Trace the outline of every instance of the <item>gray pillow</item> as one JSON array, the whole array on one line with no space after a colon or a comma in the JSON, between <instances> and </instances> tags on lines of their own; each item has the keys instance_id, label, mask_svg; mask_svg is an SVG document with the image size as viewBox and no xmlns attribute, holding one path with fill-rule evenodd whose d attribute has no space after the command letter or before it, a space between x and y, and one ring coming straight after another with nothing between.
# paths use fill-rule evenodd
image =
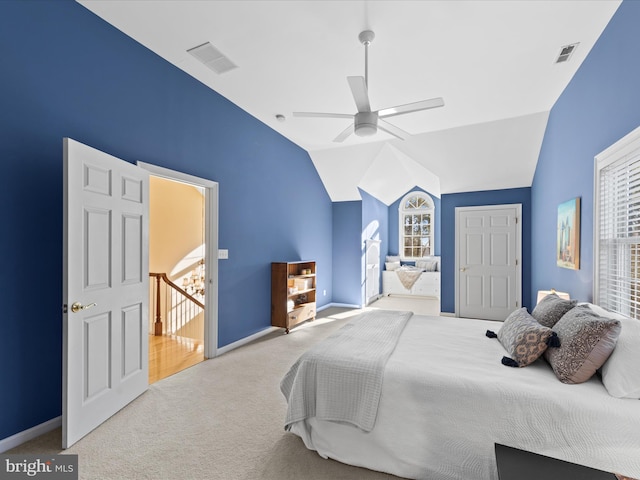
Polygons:
<instances>
[{"instance_id":1,"label":"gray pillow","mask_svg":"<svg viewBox=\"0 0 640 480\"><path fill-rule=\"evenodd\" d=\"M560 339L561 344L559 348L547 349L544 353L545 359L550 363L556 376L564 383L575 384L587 381L605 362L609 357L614 349L621 330L621 322L616 319L605 318L598 315L586 305L575 306L556 323L554 330Z\"/></svg>"},{"instance_id":2,"label":"gray pillow","mask_svg":"<svg viewBox=\"0 0 640 480\"><path fill-rule=\"evenodd\" d=\"M542 325L551 328L569 311L576 306L578 300L567 300L560 298L556 293L551 293L545 297L539 302L531 313L532 317L538 321Z\"/></svg>"},{"instance_id":3,"label":"gray pillow","mask_svg":"<svg viewBox=\"0 0 640 480\"><path fill-rule=\"evenodd\" d=\"M503 346L510 354L512 359L516 362L518 367L523 367L529 365L541 356L547 348L549 340L553 333L550 328L540 325L528 312L525 307L523 307L511 313L504 322L497 334L497 338Z\"/></svg>"}]
</instances>

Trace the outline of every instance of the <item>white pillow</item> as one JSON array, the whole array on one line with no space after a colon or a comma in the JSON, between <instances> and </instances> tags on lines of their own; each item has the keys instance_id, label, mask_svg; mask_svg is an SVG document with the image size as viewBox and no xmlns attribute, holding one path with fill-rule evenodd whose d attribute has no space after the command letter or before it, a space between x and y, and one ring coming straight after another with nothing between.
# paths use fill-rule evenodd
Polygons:
<instances>
[{"instance_id":1,"label":"white pillow","mask_svg":"<svg viewBox=\"0 0 640 480\"><path fill-rule=\"evenodd\" d=\"M613 312L608 311L598 305L588 304L593 311L601 316L620 320L622 328L615 347L609 358L601 368L602 382L610 395L619 398L640 399L640 320L633 319Z\"/></svg>"},{"instance_id":2,"label":"white pillow","mask_svg":"<svg viewBox=\"0 0 640 480\"><path fill-rule=\"evenodd\" d=\"M393 263L401 261L400 256L396 256L388 255L386 257L386 262L393 262Z\"/></svg>"},{"instance_id":3,"label":"white pillow","mask_svg":"<svg viewBox=\"0 0 640 480\"><path fill-rule=\"evenodd\" d=\"M398 262L385 262L385 269L388 271L393 271L398 269L401 265L400 261L396 261Z\"/></svg>"}]
</instances>

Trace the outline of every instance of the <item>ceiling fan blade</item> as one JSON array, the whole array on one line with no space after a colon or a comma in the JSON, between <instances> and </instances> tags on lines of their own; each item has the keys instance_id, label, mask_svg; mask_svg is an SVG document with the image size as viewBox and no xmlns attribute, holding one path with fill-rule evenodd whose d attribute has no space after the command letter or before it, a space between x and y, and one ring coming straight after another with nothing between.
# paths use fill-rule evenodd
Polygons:
<instances>
[{"instance_id":1,"label":"ceiling fan blade","mask_svg":"<svg viewBox=\"0 0 640 480\"><path fill-rule=\"evenodd\" d=\"M379 118L387 118L393 116L424 110L440 107L444 106L444 100L440 97L430 99L389 108L380 110L378 112Z\"/></svg>"},{"instance_id":2,"label":"ceiling fan blade","mask_svg":"<svg viewBox=\"0 0 640 480\"><path fill-rule=\"evenodd\" d=\"M295 117L299 117L322 118L346 118L353 119L353 114L330 113L308 112L294 112L291 114Z\"/></svg>"},{"instance_id":3,"label":"ceiling fan blade","mask_svg":"<svg viewBox=\"0 0 640 480\"><path fill-rule=\"evenodd\" d=\"M402 140L404 140L411 135L407 132L379 118L378 121L378 128Z\"/></svg>"},{"instance_id":4,"label":"ceiling fan blade","mask_svg":"<svg viewBox=\"0 0 640 480\"><path fill-rule=\"evenodd\" d=\"M354 124L350 124L347 128L340 133L333 141L338 143L342 142L354 132Z\"/></svg>"},{"instance_id":5,"label":"ceiling fan blade","mask_svg":"<svg viewBox=\"0 0 640 480\"><path fill-rule=\"evenodd\" d=\"M357 108L358 112L371 112L370 104L368 96L368 91L366 83L364 77L358 76L348 76L347 79L351 89Z\"/></svg>"}]
</instances>

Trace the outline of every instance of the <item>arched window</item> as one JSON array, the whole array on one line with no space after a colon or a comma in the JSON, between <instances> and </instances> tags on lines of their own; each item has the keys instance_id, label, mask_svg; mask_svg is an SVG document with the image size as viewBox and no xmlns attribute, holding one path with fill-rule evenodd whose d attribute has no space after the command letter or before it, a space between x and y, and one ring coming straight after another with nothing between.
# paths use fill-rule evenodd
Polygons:
<instances>
[{"instance_id":1,"label":"arched window","mask_svg":"<svg viewBox=\"0 0 640 480\"><path fill-rule=\"evenodd\" d=\"M434 217L434 203L431 197L424 192L414 191L406 195L401 201L399 207L399 242L400 256L405 260L413 260L434 254L434 227L433 223Z\"/></svg>"}]
</instances>

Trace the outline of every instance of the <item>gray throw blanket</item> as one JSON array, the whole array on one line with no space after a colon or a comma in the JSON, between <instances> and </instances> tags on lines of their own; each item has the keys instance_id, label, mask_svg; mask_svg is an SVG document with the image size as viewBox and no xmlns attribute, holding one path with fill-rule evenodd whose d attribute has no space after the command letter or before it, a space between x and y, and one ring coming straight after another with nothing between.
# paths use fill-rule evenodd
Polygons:
<instances>
[{"instance_id":1,"label":"gray throw blanket","mask_svg":"<svg viewBox=\"0 0 640 480\"><path fill-rule=\"evenodd\" d=\"M316 417L323 420L350 423L367 432L373 430L382 388L384 368L412 312L404 312L380 310L372 310L360 314L336 332L320 342L303 354L291 368L281 382L280 388L289 403L284 427L288 431L292 424L310 417Z\"/></svg>"}]
</instances>

